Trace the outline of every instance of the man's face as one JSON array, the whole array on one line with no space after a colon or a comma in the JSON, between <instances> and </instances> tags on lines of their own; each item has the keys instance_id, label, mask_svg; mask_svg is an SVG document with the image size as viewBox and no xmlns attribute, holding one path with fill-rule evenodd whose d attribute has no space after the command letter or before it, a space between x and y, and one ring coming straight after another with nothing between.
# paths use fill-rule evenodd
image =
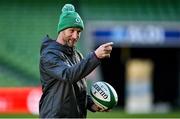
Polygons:
<instances>
[{"instance_id":1,"label":"man's face","mask_svg":"<svg viewBox=\"0 0 180 119\"><path fill-rule=\"evenodd\" d=\"M78 40L80 38L81 30L80 28L69 28L65 29L63 32L62 30L63 34L62 32L64 44L70 47L76 46L75 45L75 44Z\"/></svg>"}]
</instances>

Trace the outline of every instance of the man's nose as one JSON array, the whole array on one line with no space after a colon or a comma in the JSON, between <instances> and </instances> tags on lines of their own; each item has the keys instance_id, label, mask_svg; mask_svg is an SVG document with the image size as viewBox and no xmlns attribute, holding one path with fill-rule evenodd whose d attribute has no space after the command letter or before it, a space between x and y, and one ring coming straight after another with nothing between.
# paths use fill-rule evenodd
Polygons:
<instances>
[{"instance_id":1,"label":"man's nose","mask_svg":"<svg viewBox=\"0 0 180 119\"><path fill-rule=\"evenodd\" d=\"M76 32L74 32L72 36L74 39L78 39L79 38L79 34Z\"/></svg>"}]
</instances>

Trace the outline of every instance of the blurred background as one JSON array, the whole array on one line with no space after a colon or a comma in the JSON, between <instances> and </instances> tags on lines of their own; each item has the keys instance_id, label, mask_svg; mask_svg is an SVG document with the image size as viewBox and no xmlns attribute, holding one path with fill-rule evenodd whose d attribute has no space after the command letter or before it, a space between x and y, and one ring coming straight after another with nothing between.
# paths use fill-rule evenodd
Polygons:
<instances>
[{"instance_id":1,"label":"blurred background","mask_svg":"<svg viewBox=\"0 0 180 119\"><path fill-rule=\"evenodd\" d=\"M57 35L56 31L60 13L63 6L67 3L73 4L85 23L85 28L78 44L78 48L85 56L103 43L113 41L114 45L110 59L104 59L100 67L95 70L87 77L88 89L93 82L100 80L106 81L114 87L118 94L118 105L108 113L94 113L88 112L88 117L104 117L108 118L119 117L154 117L159 118L170 117L180 117L180 21L180 0L1 0L0 3L0 89L0 117L38 117L38 104L41 94L41 86L39 76L39 52L42 39L48 34L52 39L56 39Z\"/></svg>"}]
</instances>

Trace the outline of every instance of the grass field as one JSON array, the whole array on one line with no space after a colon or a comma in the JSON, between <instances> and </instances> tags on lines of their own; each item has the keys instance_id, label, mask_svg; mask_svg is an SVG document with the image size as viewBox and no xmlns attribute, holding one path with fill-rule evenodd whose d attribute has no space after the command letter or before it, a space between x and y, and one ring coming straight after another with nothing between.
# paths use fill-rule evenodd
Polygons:
<instances>
[{"instance_id":1,"label":"grass field","mask_svg":"<svg viewBox=\"0 0 180 119\"><path fill-rule=\"evenodd\" d=\"M171 113L166 113L162 114L156 113L152 114L154 113L148 114L130 114L126 113L123 111L119 109L115 109L110 112L100 112L96 113L88 112L88 118L180 118L180 109L179 111L169 112Z\"/></svg>"},{"instance_id":2,"label":"grass field","mask_svg":"<svg viewBox=\"0 0 180 119\"><path fill-rule=\"evenodd\" d=\"M158 113L154 114L156 113L152 114L154 113L150 114L128 114L123 111L120 109L114 109L110 112L97 112L99 113L95 112L97 113L90 112L88 111L87 119L88 118L180 118L180 110L171 112L169 113L160 114ZM0 118L22 118L20 119L25 118L34 118L38 119L38 115L21 114L20 114L0 114Z\"/></svg>"}]
</instances>

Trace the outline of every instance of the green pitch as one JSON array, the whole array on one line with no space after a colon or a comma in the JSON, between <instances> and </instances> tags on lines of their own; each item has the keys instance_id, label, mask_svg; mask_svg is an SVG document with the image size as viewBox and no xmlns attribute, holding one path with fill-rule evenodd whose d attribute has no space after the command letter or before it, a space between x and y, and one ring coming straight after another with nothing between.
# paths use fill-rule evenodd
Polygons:
<instances>
[{"instance_id":1,"label":"green pitch","mask_svg":"<svg viewBox=\"0 0 180 119\"><path fill-rule=\"evenodd\" d=\"M98 112L94 113L92 112L88 112L88 118L180 118L180 110L178 111L176 111L168 113L161 114L157 113L145 114L129 114L125 112L120 109L114 109L112 110L110 111L112 112Z\"/></svg>"},{"instance_id":2,"label":"green pitch","mask_svg":"<svg viewBox=\"0 0 180 119\"><path fill-rule=\"evenodd\" d=\"M88 114L87 117L90 118L180 118L180 110L174 111L169 113L159 114L160 113L153 114L155 113L149 114L128 114L123 111L124 110L118 109L114 109L109 112L95 112L97 113L89 112L88 110ZM21 114L20 114L0 114L0 118L22 118L20 119L27 118L31 118L38 119L38 115Z\"/></svg>"}]
</instances>

